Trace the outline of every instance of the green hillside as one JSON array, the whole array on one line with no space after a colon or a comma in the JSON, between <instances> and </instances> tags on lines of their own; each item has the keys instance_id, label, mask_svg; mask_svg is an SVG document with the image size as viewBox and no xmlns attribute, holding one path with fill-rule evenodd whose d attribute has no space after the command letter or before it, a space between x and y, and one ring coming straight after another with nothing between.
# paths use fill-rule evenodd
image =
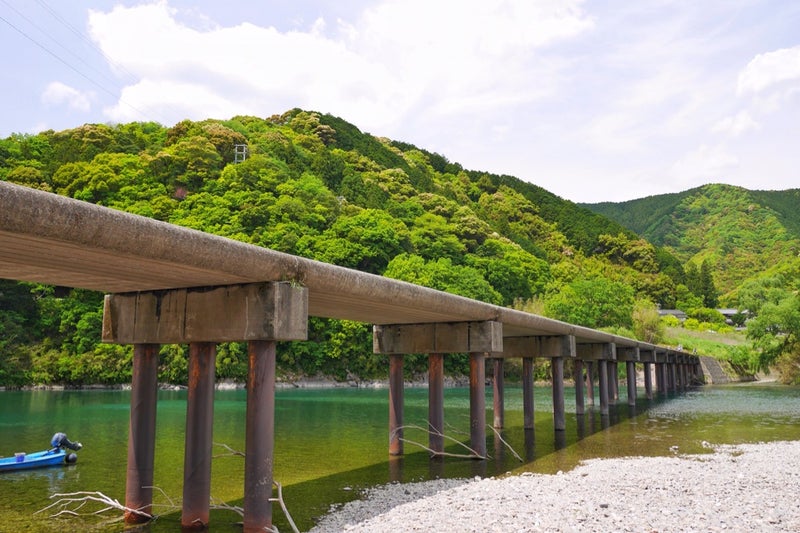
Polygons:
<instances>
[{"instance_id":1,"label":"green hillside","mask_svg":"<svg viewBox=\"0 0 800 533\"><path fill-rule=\"evenodd\" d=\"M66 131L11 136L0 141L0 179L25 185L289 253L404 280L500 305L521 307L593 328L610 327L629 335L650 333L634 333L633 308L697 306L704 289L691 290L680 259L663 248L656 247L612 220L513 177L463 169L443 156L405 143L368 135L340 118L297 109L267 118L241 116L226 120L184 121L168 128L155 123L107 125L89 124ZM123 382L130 379L130 349L99 344L102 294L2 281L0 292L0 384ZM385 361L371 353L370 325L312 318L309 342L280 345L279 368L287 375L323 374L343 379L368 379L385 374ZM218 378L244 379L247 355L240 344L221 345L217 362ZM186 379L186 347L164 346L160 379L180 383ZM447 358L451 371L463 371L463 359ZM423 358L416 367L412 357L409 372L426 367ZM237 162L237 155L246 147L246 159Z\"/></svg>"},{"instance_id":2,"label":"green hillside","mask_svg":"<svg viewBox=\"0 0 800 533\"><path fill-rule=\"evenodd\" d=\"M746 280L756 277L769 268L797 256L800 246L800 190L774 191L752 191L728 185L712 184L676 194L661 195L626 202L594 204L584 206L598 213L613 219L655 244L667 248L684 263L692 263L698 266L705 262L710 265L717 287L724 293L732 293Z\"/></svg>"}]
</instances>

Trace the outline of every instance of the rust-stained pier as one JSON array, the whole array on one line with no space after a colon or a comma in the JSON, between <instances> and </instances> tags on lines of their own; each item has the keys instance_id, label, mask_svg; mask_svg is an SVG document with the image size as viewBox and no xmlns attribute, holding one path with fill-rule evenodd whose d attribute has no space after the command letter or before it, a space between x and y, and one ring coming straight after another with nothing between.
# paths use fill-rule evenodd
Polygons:
<instances>
[{"instance_id":1,"label":"rust-stained pier","mask_svg":"<svg viewBox=\"0 0 800 533\"><path fill-rule=\"evenodd\" d=\"M574 375L587 380L576 379L576 414L584 413L586 400L594 402L593 380L599 381L600 415L609 415L609 404L618 399L617 365L626 364L628 403L636 402L636 365L643 365L645 395L681 390L700 378L700 364L694 355L398 281L281 253L0 181L0 277L107 292L104 312L103 341L134 345L134 355L125 506L148 511L152 504L158 352L161 343L189 344L189 386L184 464L183 527L202 528L208 526L211 468L211 434L216 343L231 341L248 342L249 362L247 392L244 500L244 531L260 531L272 524L271 506L274 423L275 342L305 340L308 316L347 319L374 324L374 352L387 355L389 366L389 454L403 454L403 355L421 353L429 355L429 395L430 449L442 452L443 406L443 358L452 353L470 354L470 446L478 456L486 456L485 365L490 358L494 371L494 426L503 427L503 359L511 357L522 358L524 426L533 428L533 358L551 359L555 431L565 430L564 364L572 364ZM125 518L134 523L136 514Z\"/></svg>"}]
</instances>

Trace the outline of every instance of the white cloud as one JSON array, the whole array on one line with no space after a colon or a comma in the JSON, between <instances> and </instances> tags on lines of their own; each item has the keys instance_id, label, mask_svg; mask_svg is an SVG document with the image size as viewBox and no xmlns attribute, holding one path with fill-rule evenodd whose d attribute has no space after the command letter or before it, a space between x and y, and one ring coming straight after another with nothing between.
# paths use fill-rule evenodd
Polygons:
<instances>
[{"instance_id":1,"label":"white cloud","mask_svg":"<svg viewBox=\"0 0 800 533\"><path fill-rule=\"evenodd\" d=\"M722 133L737 137L749 131L759 130L760 124L753 119L747 110L743 110L733 116L729 116L717 122L712 128L713 132Z\"/></svg>"},{"instance_id":2,"label":"white cloud","mask_svg":"<svg viewBox=\"0 0 800 533\"><path fill-rule=\"evenodd\" d=\"M46 87L41 96L42 103L48 106L59 106L65 104L72 110L87 112L91 109L91 94L87 93L83 93L72 87L60 82L51 82Z\"/></svg>"},{"instance_id":3,"label":"white cloud","mask_svg":"<svg viewBox=\"0 0 800 533\"><path fill-rule=\"evenodd\" d=\"M212 112L270 114L296 106L336 113L363 127L381 129L414 112L450 116L502 109L554 93L559 62L532 63L535 51L588 30L594 24L580 9L581 0L567 2L518 0L501 4L481 3L466 10L461 1L388 0L364 11L355 22L340 21L332 27L320 18L307 31L286 31L244 23L234 27L210 27L200 30L182 24L179 12L164 1L132 7L116 6L110 13L91 11L89 21L90 33L108 57L140 80L123 91L122 101L106 111L113 120L141 120L138 110L173 119L209 117Z\"/></svg>"},{"instance_id":4,"label":"white cloud","mask_svg":"<svg viewBox=\"0 0 800 533\"><path fill-rule=\"evenodd\" d=\"M794 80L800 82L800 45L790 48L780 49L775 51L757 55L748 64L738 76L738 94L753 93L758 93L783 82Z\"/></svg>"},{"instance_id":5,"label":"white cloud","mask_svg":"<svg viewBox=\"0 0 800 533\"><path fill-rule=\"evenodd\" d=\"M711 146L704 145L686 154L672 165L670 173L674 179L683 184L686 188L705 183L729 182L728 175L739 166L739 158L728 150L724 145L717 145Z\"/></svg>"}]
</instances>

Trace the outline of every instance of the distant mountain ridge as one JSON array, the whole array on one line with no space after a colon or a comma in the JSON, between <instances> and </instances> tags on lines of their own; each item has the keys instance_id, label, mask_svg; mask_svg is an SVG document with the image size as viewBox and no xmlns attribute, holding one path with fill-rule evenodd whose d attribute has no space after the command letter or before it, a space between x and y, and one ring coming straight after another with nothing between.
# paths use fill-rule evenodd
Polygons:
<instances>
[{"instance_id":1,"label":"distant mountain ridge","mask_svg":"<svg viewBox=\"0 0 800 533\"><path fill-rule=\"evenodd\" d=\"M700 264L705 260L711 264L717 286L723 293L733 291L742 281L754 277L776 265L797 256L800 248L800 188L781 191L753 191L740 187L721 184L710 184L679 193L659 195L619 203L611 202L580 205L616 221L656 245L665 247L682 261Z\"/></svg>"}]
</instances>

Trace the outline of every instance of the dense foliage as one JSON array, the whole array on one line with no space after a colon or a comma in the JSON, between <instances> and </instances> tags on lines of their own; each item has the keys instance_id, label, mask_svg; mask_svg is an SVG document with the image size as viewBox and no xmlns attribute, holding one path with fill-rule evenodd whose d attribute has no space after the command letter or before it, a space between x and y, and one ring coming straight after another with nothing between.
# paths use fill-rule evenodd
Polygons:
<instances>
[{"instance_id":1,"label":"dense foliage","mask_svg":"<svg viewBox=\"0 0 800 533\"><path fill-rule=\"evenodd\" d=\"M800 190L774 191L752 191L728 185L713 184L676 194L660 195L626 202L593 204L585 206L598 213L610 217L658 246L664 246L676 256L696 270L705 269L723 295L735 290L741 283L776 265L794 257L800 252ZM712 308L714 299L702 291L695 294L702 295L706 305Z\"/></svg>"},{"instance_id":2,"label":"dense foliage","mask_svg":"<svg viewBox=\"0 0 800 533\"><path fill-rule=\"evenodd\" d=\"M800 384L800 263L800 209L800 190L774 191L750 191L737 187L722 185L708 185L682 193L657 196L621 203L607 203L587 206L597 212L611 217L655 243L662 245L687 262L684 279L691 294L702 300L682 307L693 312L684 324L684 328L719 331L720 318L711 310L719 303L739 311L732 319L736 326L747 325L747 336L752 343L752 349L741 347L731 348L729 359L740 367L753 372L777 369L783 382ZM717 288L724 293L718 299Z\"/></svg>"},{"instance_id":3,"label":"dense foliage","mask_svg":"<svg viewBox=\"0 0 800 533\"><path fill-rule=\"evenodd\" d=\"M596 328L611 327L634 331L633 311L682 303L702 308L708 286L694 283L676 257L608 219L515 178L465 170L441 156L404 143L374 137L338 118L297 109L265 119L240 115L229 120L182 121L169 129L155 123L88 125L60 132L46 131L36 135L14 135L0 141L0 179L29 186L285 252L409 281L500 305L534 308L550 316ZM120 382L130 380L130 348L99 344L101 294L12 282L0 286L0 384ZM311 319L309 341L279 345L279 368L287 375L325 374L342 379L368 379L386 375L384 358L372 354L369 325L344 321ZM246 352L240 344L221 345L217 361L217 377L241 380L246 374ZM186 380L186 347L164 346L161 353L161 380L179 383ZM450 372L464 371L463 358L447 358ZM247 146L247 160L235 163L237 146ZM641 335L653 336L653 327L643 327ZM409 364L410 371L424 368L423 362Z\"/></svg>"}]
</instances>

